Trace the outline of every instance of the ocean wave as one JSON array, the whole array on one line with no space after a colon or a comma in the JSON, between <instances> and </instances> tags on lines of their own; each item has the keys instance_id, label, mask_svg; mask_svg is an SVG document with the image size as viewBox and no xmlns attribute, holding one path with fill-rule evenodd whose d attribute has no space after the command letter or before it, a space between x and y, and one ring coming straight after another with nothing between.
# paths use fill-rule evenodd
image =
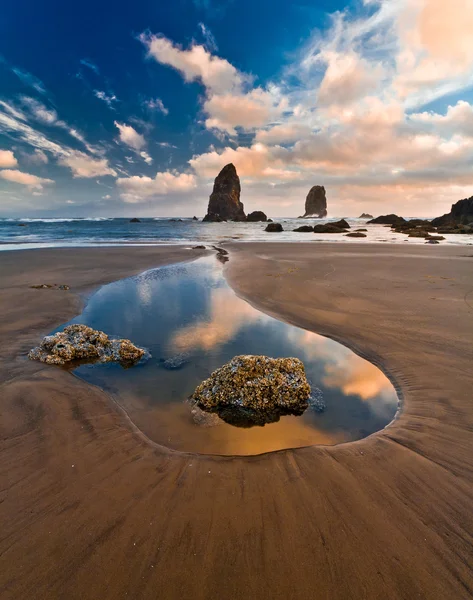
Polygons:
<instances>
[{"instance_id":1,"label":"ocean wave","mask_svg":"<svg viewBox=\"0 0 473 600\"><path fill-rule=\"evenodd\" d=\"M0 221L7 222L13 222L36 223L34 222L43 223L51 223L74 222L90 222L111 221L115 219L111 217L92 217L90 218L8 218L0 219Z\"/></svg>"}]
</instances>

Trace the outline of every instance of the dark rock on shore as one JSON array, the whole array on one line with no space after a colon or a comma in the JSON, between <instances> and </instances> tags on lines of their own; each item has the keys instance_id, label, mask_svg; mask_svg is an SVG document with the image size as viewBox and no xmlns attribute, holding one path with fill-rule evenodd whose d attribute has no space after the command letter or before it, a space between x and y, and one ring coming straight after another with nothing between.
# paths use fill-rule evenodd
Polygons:
<instances>
[{"instance_id":1,"label":"dark rock on shore","mask_svg":"<svg viewBox=\"0 0 473 600\"><path fill-rule=\"evenodd\" d=\"M194 221L198 221L198 218L195 216L193 216L192 220Z\"/></svg>"},{"instance_id":2,"label":"dark rock on shore","mask_svg":"<svg viewBox=\"0 0 473 600\"><path fill-rule=\"evenodd\" d=\"M306 198L305 205L305 212L302 218L310 217L323 218L327 216L327 208L326 191L324 187L316 185L311 188Z\"/></svg>"},{"instance_id":3,"label":"dark rock on shore","mask_svg":"<svg viewBox=\"0 0 473 600\"><path fill-rule=\"evenodd\" d=\"M280 232L284 231L282 225L279 223L275 223L271 222L270 224L269 222L265 229L266 232Z\"/></svg>"},{"instance_id":4,"label":"dark rock on shore","mask_svg":"<svg viewBox=\"0 0 473 600\"><path fill-rule=\"evenodd\" d=\"M303 226L301 226L293 230L295 232L313 232L314 230L313 226L305 225Z\"/></svg>"},{"instance_id":5,"label":"dark rock on shore","mask_svg":"<svg viewBox=\"0 0 473 600\"><path fill-rule=\"evenodd\" d=\"M435 227L442 226L465 225L473 224L473 196L469 198L461 200L452 205L450 213L443 215L432 220L432 225L437 226Z\"/></svg>"},{"instance_id":6,"label":"dark rock on shore","mask_svg":"<svg viewBox=\"0 0 473 600\"><path fill-rule=\"evenodd\" d=\"M131 223L139 223L142 221L138 218L133 218L128 221Z\"/></svg>"},{"instance_id":7,"label":"dark rock on shore","mask_svg":"<svg viewBox=\"0 0 473 600\"><path fill-rule=\"evenodd\" d=\"M247 215L246 220L248 222L267 222L268 220L267 216L264 212L260 211L253 211L253 212Z\"/></svg>"},{"instance_id":8,"label":"dark rock on shore","mask_svg":"<svg viewBox=\"0 0 473 600\"><path fill-rule=\"evenodd\" d=\"M355 230L357 232L366 232L369 230L365 228L360 228Z\"/></svg>"},{"instance_id":9,"label":"dark rock on shore","mask_svg":"<svg viewBox=\"0 0 473 600\"><path fill-rule=\"evenodd\" d=\"M206 246L204 245L197 245L191 248L194 250L205 250L206 248Z\"/></svg>"},{"instance_id":10,"label":"dark rock on shore","mask_svg":"<svg viewBox=\"0 0 473 600\"><path fill-rule=\"evenodd\" d=\"M124 366L131 366L140 360L145 354L144 350L135 346L130 340L122 339L115 340L109 339L108 335L103 332L95 330L87 326L79 324L66 326L63 332L59 332L51 336L44 337L40 345L29 352L28 357L32 360L36 360L53 365L63 365L74 360L98 362L118 362Z\"/></svg>"},{"instance_id":11,"label":"dark rock on shore","mask_svg":"<svg viewBox=\"0 0 473 600\"><path fill-rule=\"evenodd\" d=\"M211 376L197 387L189 400L203 410L216 413L224 420L238 426L247 427L277 421L283 414L301 414L308 408L311 392L311 388L307 380L303 363L298 358L271 358L264 356L239 355L214 372Z\"/></svg>"},{"instance_id":12,"label":"dark rock on shore","mask_svg":"<svg viewBox=\"0 0 473 600\"><path fill-rule=\"evenodd\" d=\"M213 190L209 200L208 209L207 213L203 221L219 222L224 220L245 221L246 217L243 204L240 201L240 191L241 193L240 181L235 166L231 163L224 167L215 179Z\"/></svg>"},{"instance_id":13,"label":"dark rock on shore","mask_svg":"<svg viewBox=\"0 0 473 600\"><path fill-rule=\"evenodd\" d=\"M374 218L373 215L366 213L362 213L359 218L362 219L372 219Z\"/></svg>"},{"instance_id":14,"label":"dark rock on shore","mask_svg":"<svg viewBox=\"0 0 473 600\"><path fill-rule=\"evenodd\" d=\"M345 234L346 237L361 238L365 238L368 236L364 233L360 232L356 231L358 232L352 232Z\"/></svg>"},{"instance_id":15,"label":"dark rock on shore","mask_svg":"<svg viewBox=\"0 0 473 600\"><path fill-rule=\"evenodd\" d=\"M314 233L346 233L346 229L338 227L333 224L327 223L328 224L323 224L315 225L313 228Z\"/></svg>"},{"instance_id":16,"label":"dark rock on shore","mask_svg":"<svg viewBox=\"0 0 473 600\"><path fill-rule=\"evenodd\" d=\"M396 225L407 222L404 218L394 214L390 214L388 215L384 215L370 220L367 224L375 224L392 225Z\"/></svg>"},{"instance_id":17,"label":"dark rock on shore","mask_svg":"<svg viewBox=\"0 0 473 600\"><path fill-rule=\"evenodd\" d=\"M332 226L340 228L350 228L350 226L346 220L344 219L339 220L339 221L331 223Z\"/></svg>"}]
</instances>

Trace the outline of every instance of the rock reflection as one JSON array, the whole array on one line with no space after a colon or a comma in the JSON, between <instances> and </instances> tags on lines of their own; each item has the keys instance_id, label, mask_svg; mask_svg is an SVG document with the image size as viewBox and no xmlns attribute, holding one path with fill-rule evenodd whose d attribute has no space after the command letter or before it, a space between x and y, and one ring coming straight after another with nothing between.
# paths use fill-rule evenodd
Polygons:
<instances>
[{"instance_id":1,"label":"rock reflection","mask_svg":"<svg viewBox=\"0 0 473 600\"><path fill-rule=\"evenodd\" d=\"M397 396L390 382L380 370L337 342L279 321L260 312L236 296L223 277L221 265L211 256L186 265L162 268L106 286L91 298L83 314L73 320L118 336L133 339L139 345L150 349L152 357L146 364L127 371L110 366L79 367L76 372L79 376L110 391L140 429L156 442L178 450L216 454L254 454L314 444L333 444L361 438L384 427L394 417L397 407ZM199 412L186 401L200 382L235 356L242 354L260 354L273 357L295 357L302 360L317 401L300 416L276 414L261 418L244 411L228 411L218 414Z\"/></svg>"}]
</instances>

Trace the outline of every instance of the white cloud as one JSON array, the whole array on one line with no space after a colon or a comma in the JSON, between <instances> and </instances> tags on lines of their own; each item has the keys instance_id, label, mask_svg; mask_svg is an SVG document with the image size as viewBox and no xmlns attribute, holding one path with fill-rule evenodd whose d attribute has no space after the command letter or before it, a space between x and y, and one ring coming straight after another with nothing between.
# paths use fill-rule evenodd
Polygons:
<instances>
[{"instance_id":1,"label":"white cloud","mask_svg":"<svg viewBox=\"0 0 473 600\"><path fill-rule=\"evenodd\" d=\"M118 128L119 132L119 138L121 142L127 145L137 151L141 150L146 144L144 137L140 134L131 126L126 124L122 124L115 121L114 124Z\"/></svg>"},{"instance_id":2,"label":"white cloud","mask_svg":"<svg viewBox=\"0 0 473 600\"><path fill-rule=\"evenodd\" d=\"M91 70L97 75L101 74L97 65L91 61L86 59L81 59L80 62L82 65L87 67Z\"/></svg>"},{"instance_id":3,"label":"white cloud","mask_svg":"<svg viewBox=\"0 0 473 600\"><path fill-rule=\"evenodd\" d=\"M105 194L107 195L102 196L102 199L109 200L107 199L111 199L111 195L109 194Z\"/></svg>"},{"instance_id":4,"label":"white cloud","mask_svg":"<svg viewBox=\"0 0 473 600\"><path fill-rule=\"evenodd\" d=\"M445 115L443 115L433 112L414 113L409 115L409 120L420 124L424 124L431 127L431 129L447 135L454 133L473 137L473 106L468 102L460 100L453 106L449 106Z\"/></svg>"},{"instance_id":5,"label":"white cloud","mask_svg":"<svg viewBox=\"0 0 473 600\"><path fill-rule=\"evenodd\" d=\"M116 176L116 171L110 167L107 159L101 157L100 159L91 157L84 153L79 151L71 151L66 155L62 156L58 161L60 165L70 168L74 178L88 178L100 176L111 175Z\"/></svg>"},{"instance_id":6,"label":"white cloud","mask_svg":"<svg viewBox=\"0 0 473 600\"><path fill-rule=\"evenodd\" d=\"M109 107L110 108L114 109L113 103L118 102L118 99L115 94L112 93L108 94L106 92L99 90L94 90L94 94L97 98L106 103Z\"/></svg>"},{"instance_id":7,"label":"white cloud","mask_svg":"<svg viewBox=\"0 0 473 600\"><path fill-rule=\"evenodd\" d=\"M54 125L58 121L58 117L57 112L53 109L49 109L42 103L31 97L26 96L22 96L21 101L28 109L31 115L38 121L44 124L49 125Z\"/></svg>"},{"instance_id":8,"label":"white cloud","mask_svg":"<svg viewBox=\"0 0 473 600\"><path fill-rule=\"evenodd\" d=\"M31 189L42 190L44 185L49 184L54 184L54 180L39 177L28 173L22 172L18 170L10 170L0 170L0 178L4 179L4 180L20 184L26 186Z\"/></svg>"},{"instance_id":9,"label":"white cloud","mask_svg":"<svg viewBox=\"0 0 473 600\"><path fill-rule=\"evenodd\" d=\"M210 30L204 23L200 22L198 25L205 40L206 45L209 50L213 52L218 52L218 47L215 38Z\"/></svg>"},{"instance_id":10,"label":"white cloud","mask_svg":"<svg viewBox=\"0 0 473 600\"><path fill-rule=\"evenodd\" d=\"M140 41L148 48L148 55L153 57L159 63L171 66L180 72L186 81L201 81L205 87L215 93L227 93L231 91L240 91L246 79L237 69L226 60L212 55L202 45L193 45L188 50L184 50L163 36L142 33L139 37Z\"/></svg>"},{"instance_id":11,"label":"white cloud","mask_svg":"<svg viewBox=\"0 0 473 600\"><path fill-rule=\"evenodd\" d=\"M140 155L146 163L150 165L151 164L153 163L153 160L149 154L145 151L141 151L140 154Z\"/></svg>"},{"instance_id":12,"label":"white cloud","mask_svg":"<svg viewBox=\"0 0 473 600\"><path fill-rule=\"evenodd\" d=\"M163 101L159 98L152 98L145 101L144 104L146 108L152 111L157 111L167 116L169 113L169 109L164 105Z\"/></svg>"},{"instance_id":13,"label":"white cloud","mask_svg":"<svg viewBox=\"0 0 473 600\"><path fill-rule=\"evenodd\" d=\"M28 86L31 87L41 94L46 94L46 90L44 85L42 81L33 75L28 72L18 68L14 67L13 66L12 70L23 83Z\"/></svg>"},{"instance_id":14,"label":"white cloud","mask_svg":"<svg viewBox=\"0 0 473 600\"><path fill-rule=\"evenodd\" d=\"M8 150L0 150L0 168L15 168L18 166L18 162L14 155L12 151Z\"/></svg>"},{"instance_id":15,"label":"white cloud","mask_svg":"<svg viewBox=\"0 0 473 600\"><path fill-rule=\"evenodd\" d=\"M180 173L167 171L168 172L157 172L154 178L142 176L135 176L117 179L117 184L120 190L120 196L125 202L136 203L149 199L156 198L174 193L178 193L187 192L196 187L196 177L192 174Z\"/></svg>"}]
</instances>

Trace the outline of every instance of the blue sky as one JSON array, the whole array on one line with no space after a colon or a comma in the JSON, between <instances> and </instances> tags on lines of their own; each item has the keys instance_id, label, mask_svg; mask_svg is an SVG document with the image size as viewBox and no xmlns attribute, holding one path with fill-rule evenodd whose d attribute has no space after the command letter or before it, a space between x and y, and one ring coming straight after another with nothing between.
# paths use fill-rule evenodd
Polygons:
<instances>
[{"instance_id":1,"label":"blue sky","mask_svg":"<svg viewBox=\"0 0 473 600\"><path fill-rule=\"evenodd\" d=\"M258 0L179 0L169 3L136 1L132 3L86 2L76 5L50 0L41 2L26 0L4 4L0 20L0 216L204 215L213 179L226 162L234 162L242 180L242 200L248 210L262 209L275 216L300 214L308 189L315 184L326 185L331 215L355 215L362 211L434 216L446 211L453 200L472 195L473 133L473 40L473 8L470 0L451 0L447 6L440 0L362 0L358 2Z\"/></svg>"}]
</instances>

